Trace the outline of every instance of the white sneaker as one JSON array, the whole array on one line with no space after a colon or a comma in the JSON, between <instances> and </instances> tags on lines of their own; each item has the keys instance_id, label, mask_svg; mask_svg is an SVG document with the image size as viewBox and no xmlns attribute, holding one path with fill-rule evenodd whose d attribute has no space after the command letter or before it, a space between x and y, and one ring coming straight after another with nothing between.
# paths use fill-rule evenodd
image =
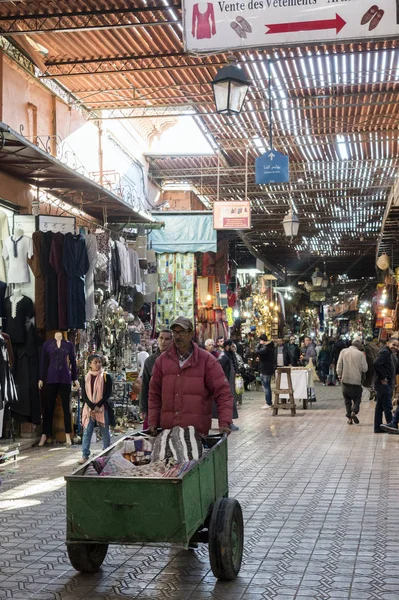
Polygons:
<instances>
[{"instance_id":1,"label":"white sneaker","mask_svg":"<svg viewBox=\"0 0 399 600\"><path fill-rule=\"evenodd\" d=\"M265 410L272 408L272 406L265 404L266 405L262 406L262 409Z\"/></svg>"}]
</instances>

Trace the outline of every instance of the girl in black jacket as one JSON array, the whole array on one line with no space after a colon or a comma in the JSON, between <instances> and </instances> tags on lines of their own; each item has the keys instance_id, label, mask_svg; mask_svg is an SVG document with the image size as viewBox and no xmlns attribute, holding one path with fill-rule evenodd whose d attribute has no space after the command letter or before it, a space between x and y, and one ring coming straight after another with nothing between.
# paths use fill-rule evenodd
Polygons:
<instances>
[{"instance_id":1,"label":"girl in black jacket","mask_svg":"<svg viewBox=\"0 0 399 600\"><path fill-rule=\"evenodd\" d=\"M95 426L99 426L102 434L103 449L106 449L110 444L110 434L109 425L113 423L113 413L110 399L112 392L112 377L103 370L102 359L100 355L94 354L89 357L88 362L89 370L82 384L83 409L82 414L82 423L84 430L82 442L82 457L79 461L79 464L83 464L89 459L90 453L90 444L93 431Z\"/></svg>"}]
</instances>

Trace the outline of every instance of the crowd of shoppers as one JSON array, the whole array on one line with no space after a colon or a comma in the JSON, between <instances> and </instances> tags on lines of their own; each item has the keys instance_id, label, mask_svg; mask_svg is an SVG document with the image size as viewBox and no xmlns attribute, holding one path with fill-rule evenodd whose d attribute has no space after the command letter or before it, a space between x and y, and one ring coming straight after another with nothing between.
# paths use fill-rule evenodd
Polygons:
<instances>
[{"instance_id":1,"label":"crowd of shoppers","mask_svg":"<svg viewBox=\"0 0 399 600\"><path fill-rule=\"evenodd\" d=\"M293 335L286 339L269 339L265 334L261 334L251 353L249 344L243 339L238 343L231 339L206 340L202 350L193 340L194 332L192 322L180 316L169 329L162 330L158 336L158 352L146 358L142 366L142 386L140 396L140 407L145 426L151 429L195 422L200 431L206 432L211 417L218 418L220 431L239 431L233 420L238 419L238 405L242 403L242 393L259 376L265 395L265 410L273 406L271 383L277 367L313 366L316 370L322 385L342 385L342 392L348 424L358 424L363 388L369 389L369 400L376 400L374 425L374 433L399 433L399 406L392 415L392 400L395 389L395 376L399 371L397 355L399 348L399 339L393 338L381 345L374 339L368 337L364 343L360 338L350 342L344 335L331 340L326 335L318 340L306 335L301 342Z\"/></svg>"}]
</instances>

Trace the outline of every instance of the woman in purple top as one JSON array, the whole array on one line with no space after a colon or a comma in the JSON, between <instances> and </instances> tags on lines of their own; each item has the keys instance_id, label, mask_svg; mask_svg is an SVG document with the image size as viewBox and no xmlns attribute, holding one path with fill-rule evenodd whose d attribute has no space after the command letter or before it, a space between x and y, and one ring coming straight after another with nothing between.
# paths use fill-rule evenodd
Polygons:
<instances>
[{"instance_id":1,"label":"woman in purple top","mask_svg":"<svg viewBox=\"0 0 399 600\"><path fill-rule=\"evenodd\" d=\"M40 371L39 389L43 389L43 383L46 382L45 395L45 402L43 422L43 432L38 446L43 446L48 437L52 437L52 424L57 395L60 395L62 402L64 417L64 423L66 438L66 444L71 446L71 422L70 401L71 383L74 382L74 386L78 388L76 358L73 344L63 339L62 332L57 332L53 339L45 342L42 349Z\"/></svg>"}]
</instances>

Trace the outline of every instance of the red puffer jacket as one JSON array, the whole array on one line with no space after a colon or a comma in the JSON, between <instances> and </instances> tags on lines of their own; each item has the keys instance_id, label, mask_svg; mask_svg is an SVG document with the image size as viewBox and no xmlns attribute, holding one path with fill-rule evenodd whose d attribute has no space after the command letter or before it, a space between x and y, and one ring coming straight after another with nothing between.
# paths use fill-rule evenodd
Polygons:
<instances>
[{"instance_id":1,"label":"red puffer jacket","mask_svg":"<svg viewBox=\"0 0 399 600\"><path fill-rule=\"evenodd\" d=\"M170 429L176 426L186 427L192 425L200 434L207 435L211 427L212 413L212 402L214 397L218 408L219 422L219 427L227 427L232 423L233 399L229 384L219 363L211 354L199 348L197 344L193 343L194 351L184 365L180 368L176 347L174 344L156 360L150 382L149 395L149 426L160 427L164 429Z\"/></svg>"}]
</instances>

